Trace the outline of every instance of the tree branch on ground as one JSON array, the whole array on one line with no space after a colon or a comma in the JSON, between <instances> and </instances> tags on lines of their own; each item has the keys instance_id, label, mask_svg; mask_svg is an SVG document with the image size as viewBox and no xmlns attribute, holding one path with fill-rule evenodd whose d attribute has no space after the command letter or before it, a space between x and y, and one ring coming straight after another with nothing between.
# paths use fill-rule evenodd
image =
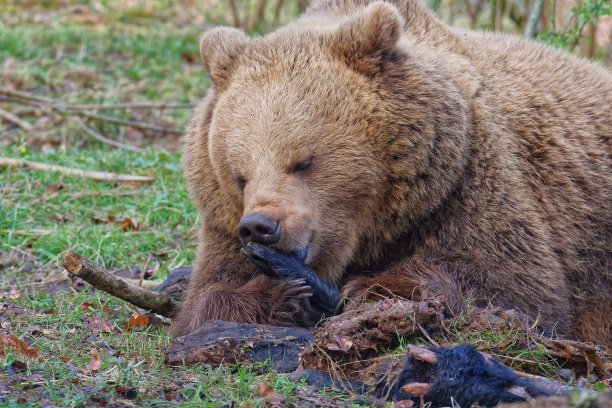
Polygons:
<instances>
[{"instance_id":1,"label":"tree branch on ground","mask_svg":"<svg viewBox=\"0 0 612 408\"><path fill-rule=\"evenodd\" d=\"M54 165L14 158L0 157L0 167L5 168L11 166L20 167L22 166L41 171L54 171L69 175L74 175L95 180L132 183L147 184L153 183L155 179L154 177L123 174L99 171L87 171L58 165Z\"/></svg>"},{"instance_id":2,"label":"tree branch on ground","mask_svg":"<svg viewBox=\"0 0 612 408\"><path fill-rule=\"evenodd\" d=\"M178 309L178 303L164 293L150 291L128 283L87 259L69 250L63 258L63 265L65 269L73 275L82 279L89 283L97 289L101 290L121 299L129 302L138 307L150 310L163 316L172 317Z\"/></svg>"},{"instance_id":3,"label":"tree branch on ground","mask_svg":"<svg viewBox=\"0 0 612 408\"><path fill-rule=\"evenodd\" d=\"M87 126L83 121L79 119L79 124L80 128L86 132L87 134L95 139L107 144L127 150L133 151L134 152L141 153L145 152L145 149L140 148L119 142L105 137Z\"/></svg>"},{"instance_id":4,"label":"tree branch on ground","mask_svg":"<svg viewBox=\"0 0 612 408\"><path fill-rule=\"evenodd\" d=\"M120 109L174 109L193 108L194 104L151 103L131 103L104 105L74 105L66 104L46 98L41 97L27 92L19 91L4 87L0 87L0 94L10 95L18 98L10 98L10 102L46 107L68 114L73 114L90 118L91 119L113 123L148 130L172 134L181 135L182 131L178 129L150 124L132 120L123 119L112 116L93 113L88 111Z\"/></svg>"},{"instance_id":5,"label":"tree branch on ground","mask_svg":"<svg viewBox=\"0 0 612 408\"><path fill-rule=\"evenodd\" d=\"M15 124L27 132L29 132L33 130L33 126L29 123L21 119L13 113L0 109L0 118L2 118L6 120Z\"/></svg>"}]
</instances>

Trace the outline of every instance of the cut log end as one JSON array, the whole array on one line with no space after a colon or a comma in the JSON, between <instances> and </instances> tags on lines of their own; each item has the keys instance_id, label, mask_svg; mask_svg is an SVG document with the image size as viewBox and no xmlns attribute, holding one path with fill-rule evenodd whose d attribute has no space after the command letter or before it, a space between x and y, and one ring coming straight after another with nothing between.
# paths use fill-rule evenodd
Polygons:
<instances>
[{"instance_id":1,"label":"cut log end","mask_svg":"<svg viewBox=\"0 0 612 408\"><path fill-rule=\"evenodd\" d=\"M83 264L82 259L79 255L69 250L64 256L63 261L63 265L66 270L72 274L77 276L83 268Z\"/></svg>"}]
</instances>

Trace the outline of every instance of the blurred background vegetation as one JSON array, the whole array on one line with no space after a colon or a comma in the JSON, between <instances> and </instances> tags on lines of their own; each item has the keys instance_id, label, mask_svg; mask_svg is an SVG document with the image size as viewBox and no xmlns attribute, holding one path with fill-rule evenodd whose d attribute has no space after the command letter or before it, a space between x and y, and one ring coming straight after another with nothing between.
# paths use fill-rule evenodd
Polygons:
<instances>
[{"instance_id":1,"label":"blurred background vegetation","mask_svg":"<svg viewBox=\"0 0 612 408\"><path fill-rule=\"evenodd\" d=\"M244 29L248 33L260 35L270 31L295 17L308 7L310 0L64 0L0 0L1 19L3 24L12 25L29 20L44 24L52 20L65 20L95 25L101 30L107 20L166 22L173 21L176 27L199 27L203 29L216 25L230 25ZM448 24L463 27L516 33L529 37L536 37L546 42L575 51L582 55L610 61L612 34L611 0L425 0L429 6Z\"/></svg>"}]
</instances>

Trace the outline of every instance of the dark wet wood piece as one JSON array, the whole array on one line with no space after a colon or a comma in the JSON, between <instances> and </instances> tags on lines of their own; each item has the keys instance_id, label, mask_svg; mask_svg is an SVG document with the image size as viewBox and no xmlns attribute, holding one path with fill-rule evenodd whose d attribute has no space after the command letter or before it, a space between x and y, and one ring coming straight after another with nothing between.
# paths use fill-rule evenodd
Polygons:
<instances>
[{"instance_id":1,"label":"dark wet wood piece","mask_svg":"<svg viewBox=\"0 0 612 408\"><path fill-rule=\"evenodd\" d=\"M175 301L180 302L185 294L192 273L193 267L188 265L187 267L183 267L173 270L165 281L155 289L158 292L166 293L168 295Z\"/></svg>"},{"instance_id":2,"label":"dark wet wood piece","mask_svg":"<svg viewBox=\"0 0 612 408\"><path fill-rule=\"evenodd\" d=\"M166 363L170 365L178 365L198 363L207 363L214 366L231 365L238 363L250 363L263 369L270 369L280 372L289 372L296 369L300 353L314 340L311 329L295 327L279 327L267 325L251 324L242 324L224 321L208 320L197 331L187 336L178 338L170 345L163 350Z\"/></svg>"}]
</instances>

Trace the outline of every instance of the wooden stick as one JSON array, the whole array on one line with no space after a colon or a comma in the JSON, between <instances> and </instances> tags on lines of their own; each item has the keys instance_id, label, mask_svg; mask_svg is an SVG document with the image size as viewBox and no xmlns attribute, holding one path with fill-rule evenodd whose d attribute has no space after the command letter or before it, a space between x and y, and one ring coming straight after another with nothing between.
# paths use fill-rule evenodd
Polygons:
<instances>
[{"instance_id":1,"label":"wooden stick","mask_svg":"<svg viewBox=\"0 0 612 408\"><path fill-rule=\"evenodd\" d=\"M178 309L178 303L164 293L149 291L130 284L119 278L87 259L82 257L74 252L68 251L63 259L63 265L65 269L73 275L82 279L89 283L97 289L104 291L114 296L127 301L138 307L151 310L156 313L168 317L174 316Z\"/></svg>"},{"instance_id":2,"label":"wooden stick","mask_svg":"<svg viewBox=\"0 0 612 408\"><path fill-rule=\"evenodd\" d=\"M90 107L85 108L86 105L71 105L77 107L72 109L70 105L60 104L48 98L44 98L25 92L13 90L5 87L0 87L0 93L15 96L26 100L30 104L34 104L47 106L53 109L68 113L75 112L73 113L93 119L100 120L112 123L144 129L173 134L182 135L182 131L178 129L154 125L136 121L123 119L112 116L97 114L85 111L84 109L96 110ZM114 109L117 105L115 106L109 109ZM90 105L93 106L101 106L99 105Z\"/></svg>"},{"instance_id":3,"label":"wooden stick","mask_svg":"<svg viewBox=\"0 0 612 408\"><path fill-rule=\"evenodd\" d=\"M158 109L162 110L169 109L191 109L197 106L197 104L191 103L161 103L142 102L138 103L129 103L107 104L55 104L58 108L74 110L103 110L126 109Z\"/></svg>"},{"instance_id":4,"label":"wooden stick","mask_svg":"<svg viewBox=\"0 0 612 408\"><path fill-rule=\"evenodd\" d=\"M42 97L29 92L20 91L5 87L0 86L0 93L1 93L18 97L25 99L39 102L43 103L52 104L55 102L48 98Z\"/></svg>"},{"instance_id":5,"label":"wooden stick","mask_svg":"<svg viewBox=\"0 0 612 408\"><path fill-rule=\"evenodd\" d=\"M15 124L24 130L28 132L32 131L33 130L33 126L29 123L21 119L17 116L10 112L0 109L0 117L6 120Z\"/></svg>"},{"instance_id":6,"label":"wooden stick","mask_svg":"<svg viewBox=\"0 0 612 408\"><path fill-rule=\"evenodd\" d=\"M137 286L142 287L143 281L146 274L147 269L152 258L151 254L149 254L140 275Z\"/></svg>"},{"instance_id":7,"label":"wooden stick","mask_svg":"<svg viewBox=\"0 0 612 408\"><path fill-rule=\"evenodd\" d=\"M82 129L89 135L95 139L103 142L107 144L127 150L133 151L134 152L141 153L145 152L145 149L140 148L126 144L118 142L114 140L107 138L85 125L85 123L79 119L79 125L81 129Z\"/></svg>"},{"instance_id":8,"label":"wooden stick","mask_svg":"<svg viewBox=\"0 0 612 408\"><path fill-rule=\"evenodd\" d=\"M22 230L0 229L0 233L12 234L17 235L46 235L51 234L51 231L42 229L38 229L34 228L35 229Z\"/></svg>"},{"instance_id":9,"label":"wooden stick","mask_svg":"<svg viewBox=\"0 0 612 408\"><path fill-rule=\"evenodd\" d=\"M18 92L20 97L15 97L18 95L8 96L0 96L0 100L9 102L54 108L56 109L77 110L106 110L129 109L158 109L162 110L169 109L191 109L198 105L194 103L161 103L141 102L129 103L107 104L66 104L49 100L40 100L32 97L24 98L22 92ZM0 90L0 93L6 93Z\"/></svg>"},{"instance_id":10,"label":"wooden stick","mask_svg":"<svg viewBox=\"0 0 612 408\"><path fill-rule=\"evenodd\" d=\"M130 120L122 119L111 116L99 114L90 113L85 111L75 111L76 114L84 116L93 119L124 125L150 130L161 132L174 134L181 135L183 132L177 129L159 126Z\"/></svg>"},{"instance_id":11,"label":"wooden stick","mask_svg":"<svg viewBox=\"0 0 612 408\"><path fill-rule=\"evenodd\" d=\"M114 173L98 171L88 171L56 165L53 165L20 159L0 157L0 167L5 168L11 166L25 166L32 169L42 171L53 171L71 175L75 175L96 180L137 183L149 184L155 181L154 177L143 176Z\"/></svg>"}]
</instances>

